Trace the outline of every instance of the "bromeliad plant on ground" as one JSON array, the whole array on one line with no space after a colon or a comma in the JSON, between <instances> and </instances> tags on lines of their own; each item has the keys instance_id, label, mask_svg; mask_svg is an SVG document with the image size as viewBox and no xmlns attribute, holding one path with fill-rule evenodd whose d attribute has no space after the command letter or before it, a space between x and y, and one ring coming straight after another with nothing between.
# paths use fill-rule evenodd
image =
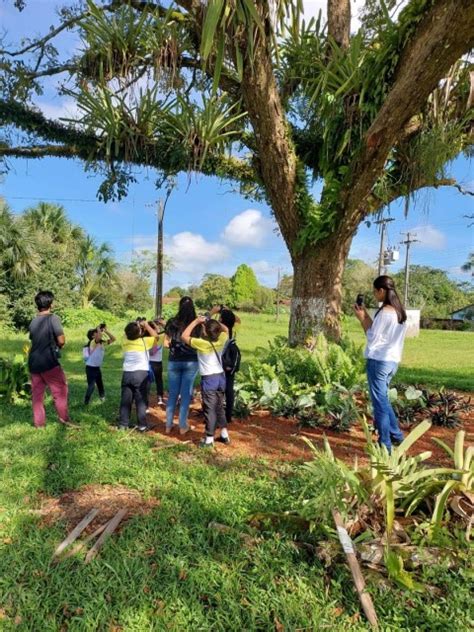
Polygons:
<instances>
[{"instance_id":1,"label":"bromeliad plant on ground","mask_svg":"<svg viewBox=\"0 0 474 632\"><path fill-rule=\"evenodd\" d=\"M413 568L420 566L420 558L430 558L433 562L449 555L462 559L464 547L460 533L468 542L474 518L474 482L473 445L464 450L464 430L457 433L453 450L442 442L435 440L453 459L453 467L429 467L425 463L433 454L429 451L409 456L408 451L432 425L426 420L417 426L390 455L384 447L374 443L366 423L363 421L367 441L365 449L370 462L361 468L356 462L352 468L336 458L326 438L322 452L306 439L313 452L314 459L303 466L306 474L303 488L295 515L308 521L310 528L321 536L333 534L332 510L337 509L343 514L349 534L360 543L361 558L373 569L386 573L399 586L413 590L423 590L423 587L405 567L407 563ZM331 540L326 545L319 541L318 554L326 564L338 553L338 548L330 545ZM435 548L438 542L450 548Z\"/></svg>"},{"instance_id":2,"label":"bromeliad plant on ground","mask_svg":"<svg viewBox=\"0 0 474 632\"><path fill-rule=\"evenodd\" d=\"M329 518L320 512L319 496L330 487L328 512L333 508L339 509L345 516L349 533L353 536L359 536L365 532L389 544L402 540L407 542L418 533L426 533L429 541L435 541L440 527L445 526L445 536L453 535L462 524L468 540L474 515L474 447L470 446L464 451L464 431L458 431L453 450L438 440L434 439L453 459L453 467L430 467L425 464L432 455L431 450L411 455L407 453L432 425L427 419L421 423L389 454L385 447L373 442L368 426L363 419L366 438L366 451L369 463L361 468L356 461L352 468L336 458L327 439L323 454L309 441L305 439L313 451L314 459L303 466L308 476L300 500L300 512L303 517L316 524Z\"/></svg>"},{"instance_id":3,"label":"bromeliad plant on ground","mask_svg":"<svg viewBox=\"0 0 474 632\"><path fill-rule=\"evenodd\" d=\"M425 388L412 386L402 387L399 384L398 388L391 388L389 394L391 401L400 423L407 425L412 425L427 417L432 421L433 425L453 428L462 425L461 414L474 408L471 398L460 395L454 392L447 392L443 387L438 391L432 391Z\"/></svg>"},{"instance_id":4,"label":"bromeliad plant on ground","mask_svg":"<svg viewBox=\"0 0 474 632\"><path fill-rule=\"evenodd\" d=\"M290 347L284 337L278 337L270 344L268 349L259 349L259 359L252 362L238 375L236 389L236 415L245 416L258 407L269 409L274 415L297 418L299 422L310 425L321 425L338 430L346 430L356 418L359 411L357 396L364 381L364 363L360 349L345 340L340 344L330 342L321 333L312 349L295 349Z\"/></svg>"}]
</instances>

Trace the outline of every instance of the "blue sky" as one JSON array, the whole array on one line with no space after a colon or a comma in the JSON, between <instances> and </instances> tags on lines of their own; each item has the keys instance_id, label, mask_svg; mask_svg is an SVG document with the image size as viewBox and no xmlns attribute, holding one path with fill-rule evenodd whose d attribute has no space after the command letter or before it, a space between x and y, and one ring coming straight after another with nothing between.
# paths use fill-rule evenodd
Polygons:
<instances>
[{"instance_id":1,"label":"blue sky","mask_svg":"<svg viewBox=\"0 0 474 632\"><path fill-rule=\"evenodd\" d=\"M288 254L267 206L245 200L233 190L234 185L211 178L189 176L182 174L168 204L165 220L165 250L174 260L174 269L165 280L166 287L197 282L205 272L219 272L229 276L242 261L253 266L262 283L275 286L279 266L283 272L291 272ZM159 195L154 186L155 176L154 171L136 170L137 184L132 185L126 200L105 204L96 200L96 193L101 179L86 172L79 161L54 159L37 160L12 160L11 169L0 186L0 193L16 213L40 200L58 201L64 205L71 219L83 226L100 241L106 241L113 246L118 260L126 263L134 250L155 247L156 219L153 206ZM474 248L474 229L463 215L474 214L474 197L461 195L456 189L445 188L437 190L425 190L412 202L408 218L404 217L403 203L394 203L388 211L395 220L388 225L388 242L395 247L402 238L401 232L414 231L420 241L412 247L411 263L435 266L446 270L455 278L461 280L471 279L459 269ZM44 33L50 25L56 23L54 11L55 3L48 0L27 0L27 8L19 15L10 1L0 3L0 20L10 42L16 41L23 36ZM372 262L377 258L379 239L378 228L361 225L352 245L351 256ZM54 118L74 113L74 105L56 95L55 82L49 81L39 103L45 114ZM449 169L451 175L468 188L474 188L472 162L460 157ZM62 38L61 47L70 52L77 47L77 42L67 35ZM316 0L305 4L310 13L314 13L322 3ZM404 254L402 249L400 262L390 267L393 272L401 267Z\"/></svg>"}]
</instances>

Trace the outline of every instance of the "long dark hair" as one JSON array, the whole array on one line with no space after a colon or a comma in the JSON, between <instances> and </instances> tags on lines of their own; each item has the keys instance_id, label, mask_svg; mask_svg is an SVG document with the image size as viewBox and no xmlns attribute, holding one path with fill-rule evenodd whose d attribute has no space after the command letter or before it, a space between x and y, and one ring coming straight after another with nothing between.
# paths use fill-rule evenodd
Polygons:
<instances>
[{"instance_id":1,"label":"long dark hair","mask_svg":"<svg viewBox=\"0 0 474 632\"><path fill-rule=\"evenodd\" d=\"M378 290L382 289L386 290L383 306L388 305L393 307L396 311L399 324L403 324L407 319L407 315L404 307L397 293L393 279L390 277L385 275L381 275L374 280L373 284L374 288Z\"/></svg>"},{"instance_id":2,"label":"long dark hair","mask_svg":"<svg viewBox=\"0 0 474 632\"><path fill-rule=\"evenodd\" d=\"M181 335L184 330L196 317L196 312L192 298L188 296L185 296L180 299L178 313L167 322L165 329L167 335L171 338L175 338Z\"/></svg>"},{"instance_id":3,"label":"long dark hair","mask_svg":"<svg viewBox=\"0 0 474 632\"><path fill-rule=\"evenodd\" d=\"M223 308L220 312L220 321L228 328L229 332L229 338L232 338L233 330L236 320L234 313L229 309Z\"/></svg>"}]
</instances>

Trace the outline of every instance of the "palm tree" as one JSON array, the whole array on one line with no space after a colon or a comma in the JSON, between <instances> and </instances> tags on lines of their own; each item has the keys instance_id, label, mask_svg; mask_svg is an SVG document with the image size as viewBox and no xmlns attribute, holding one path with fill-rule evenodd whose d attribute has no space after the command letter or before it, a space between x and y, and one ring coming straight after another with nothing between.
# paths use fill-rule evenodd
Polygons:
<instances>
[{"instance_id":1,"label":"palm tree","mask_svg":"<svg viewBox=\"0 0 474 632\"><path fill-rule=\"evenodd\" d=\"M66 244L83 237L84 233L81 228L71 223L67 217L64 207L60 205L44 202L40 202L39 204L26 210L24 214L25 221L35 230L41 231L51 236L56 243Z\"/></svg>"},{"instance_id":2,"label":"palm tree","mask_svg":"<svg viewBox=\"0 0 474 632\"><path fill-rule=\"evenodd\" d=\"M108 244L104 243L98 246L92 237L86 236L79 244L77 270L79 280L78 287L83 308L90 307L97 296L101 291L105 284L115 284L117 276L117 264L114 260L112 254L112 250Z\"/></svg>"},{"instance_id":3,"label":"palm tree","mask_svg":"<svg viewBox=\"0 0 474 632\"><path fill-rule=\"evenodd\" d=\"M36 245L34 237L23 222L12 213L6 205L0 206L0 266L6 275L10 275L16 279L23 278L38 270L39 256L36 250Z\"/></svg>"}]
</instances>

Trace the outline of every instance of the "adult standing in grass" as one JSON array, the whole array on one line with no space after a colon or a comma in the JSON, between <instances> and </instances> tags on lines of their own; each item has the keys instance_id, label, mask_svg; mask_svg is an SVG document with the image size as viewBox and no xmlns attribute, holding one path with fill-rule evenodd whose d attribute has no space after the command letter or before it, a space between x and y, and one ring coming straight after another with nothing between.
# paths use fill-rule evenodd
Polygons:
<instances>
[{"instance_id":1,"label":"adult standing in grass","mask_svg":"<svg viewBox=\"0 0 474 632\"><path fill-rule=\"evenodd\" d=\"M367 336L367 343L364 354L367 359L367 374L369 390L374 412L374 421L380 442L390 452L393 444L399 444L403 439L403 435L389 399L388 391L390 382L397 370L401 360L406 330L406 312L398 295L392 277L382 275L375 279L373 286L374 297L381 305L372 320L363 304L355 303L354 311Z\"/></svg>"},{"instance_id":2,"label":"adult standing in grass","mask_svg":"<svg viewBox=\"0 0 474 632\"><path fill-rule=\"evenodd\" d=\"M168 434L172 431L174 414L178 399L180 397L179 422L180 434L184 435L189 432L188 415L193 385L198 371L197 353L183 341L181 337L183 332L192 321L196 319L196 314L193 301L190 297L185 296L180 299L178 314L167 322L165 329L165 347L169 347L168 368L168 398L166 410L166 433Z\"/></svg>"},{"instance_id":3,"label":"adult standing in grass","mask_svg":"<svg viewBox=\"0 0 474 632\"><path fill-rule=\"evenodd\" d=\"M44 396L46 388L50 390L59 420L62 424L69 425L68 398L68 386L65 374L59 362L60 350L65 344L65 337L61 322L58 316L52 313L54 294L50 291L39 291L35 297L35 303L39 312L29 325L29 334L31 341L31 346L28 358L28 364L31 377L32 391L32 403L34 426L38 428L45 427L46 417L44 405Z\"/></svg>"}]
</instances>

